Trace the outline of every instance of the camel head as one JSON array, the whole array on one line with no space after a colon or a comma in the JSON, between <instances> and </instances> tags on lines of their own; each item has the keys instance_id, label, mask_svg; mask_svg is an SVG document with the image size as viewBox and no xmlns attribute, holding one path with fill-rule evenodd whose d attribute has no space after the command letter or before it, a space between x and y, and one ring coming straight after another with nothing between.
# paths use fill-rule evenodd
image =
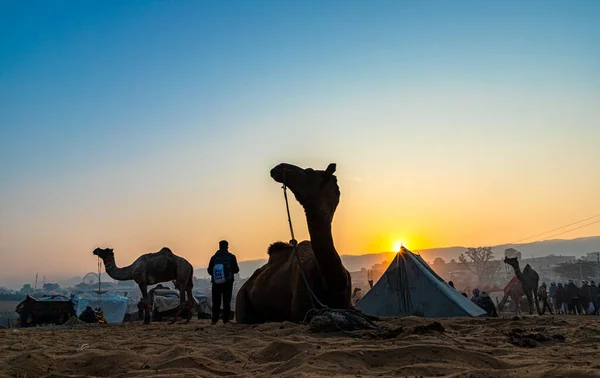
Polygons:
<instances>
[{"instance_id":1,"label":"camel head","mask_svg":"<svg viewBox=\"0 0 600 378\"><path fill-rule=\"evenodd\" d=\"M93 251L93 255L95 255L99 257L104 260L105 258L109 258L109 257L114 259L114 254L113 249L109 248L104 249L98 248L97 248Z\"/></svg>"},{"instance_id":2,"label":"camel head","mask_svg":"<svg viewBox=\"0 0 600 378\"><path fill-rule=\"evenodd\" d=\"M304 169L287 163L281 163L272 169L270 172L271 177L277 182L284 184L291 190L297 200L305 209L309 208L312 210L318 209L327 212L332 218L339 202L340 196L340 192L334 172L336 171L336 164L332 163L324 170L315 170L311 168Z\"/></svg>"},{"instance_id":3,"label":"camel head","mask_svg":"<svg viewBox=\"0 0 600 378\"><path fill-rule=\"evenodd\" d=\"M504 258L504 263L509 265L513 267L514 268L518 268L519 266L518 259L515 257L511 258L507 257Z\"/></svg>"}]
</instances>

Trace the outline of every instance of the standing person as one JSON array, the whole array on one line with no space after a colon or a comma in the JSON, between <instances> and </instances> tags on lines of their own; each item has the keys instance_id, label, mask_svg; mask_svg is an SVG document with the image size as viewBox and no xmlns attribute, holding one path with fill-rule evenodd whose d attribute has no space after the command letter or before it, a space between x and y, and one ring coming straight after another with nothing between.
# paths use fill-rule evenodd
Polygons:
<instances>
[{"instance_id":1,"label":"standing person","mask_svg":"<svg viewBox=\"0 0 600 378\"><path fill-rule=\"evenodd\" d=\"M557 313L558 313L557 294L557 287L555 282L551 282L551 284L548 290L549 301L550 303L551 309Z\"/></svg>"},{"instance_id":2,"label":"standing person","mask_svg":"<svg viewBox=\"0 0 600 378\"><path fill-rule=\"evenodd\" d=\"M591 300L594 306L593 315L597 315L598 313L600 301L599 295L599 291L594 281L591 281L590 288Z\"/></svg>"},{"instance_id":3,"label":"standing person","mask_svg":"<svg viewBox=\"0 0 600 378\"><path fill-rule=\"evenodd\" d=\"M544 315L546 310L547 307L548 309L550 314L554 314L553 313L552 309L548 302L548 298L546 289L547 289L545 281L544 283L543 281L541 285L538 289L538 297L541 302L542 302L543 306L542 311L542 315Z\"/></svg>"},{"instance_id":4,"label":"standing person","mask_svg":"<svg viewBox=\"0 0 600 378\"><path fill-rule=\"evenodd\" d=\"M574 315L578 315L579 305L579 290L572 280L569 280L566 288L567 294L568 312Z\"/></svg>"},{"instance_id":5,"label":"standing person","mask_svg":"<svg viewBox=\"0 0 600 378\"><path fill-rule=\"evenodd\" d=\"M558 313L565 315L567 314L566 301L566 290L562 283L560 282L559 281L557 288L557 298L556 296L557 303Z\"/></svg>"},{"instance_id":6,"label":"standing person","mask_svg":"<svg viewBox=\"0 0 600 378\"><path fill-rule=\"evenodd\" d=\"M228 251L228 242L222 239L219 243L219 250L211 257L208 268L208 272L211 277L212 289L212 324L215 325L218 321L222 301L223 303L223 324L228 323L230 319L232 294L235 274L239 273L239 269L236 256Z\"/></svg>"},{"instance_id":7,"label":"standing person","mask_svg":"<svg viewBox=\"0 0 600 378\"><path fill-rule=\"evenodd\" d=\"M582 284L582 285L580 289L580 303L584 313L588 315L592 313L593 309L593 304L591 300L590 287L587 281L583 279Z\"/></svg>"}]
</instances>

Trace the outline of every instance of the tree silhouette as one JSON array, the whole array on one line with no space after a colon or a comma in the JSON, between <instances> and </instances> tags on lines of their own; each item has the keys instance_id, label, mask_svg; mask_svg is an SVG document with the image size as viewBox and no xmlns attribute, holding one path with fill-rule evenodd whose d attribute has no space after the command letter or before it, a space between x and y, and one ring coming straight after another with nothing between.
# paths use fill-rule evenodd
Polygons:
<instances>
[{"instance_id":1,"label":"tree silhouette","mask_svg":"<svg viewBox=\"0 0 600 378\"><path fill-rule=\"evenodd\" d=\"M495 275L499 267L500 266L493 261L493 252L491 251L491 247L479 247L475 248L469 248L464 253L459 256L459 260L462 265L477 276L481 283L484 278L488 279Z\"/></svg>"},{"instance_id":2,"label":"tree silhouette","mask_svg":"<svg viewBox=\"0 0 600 378\"><path fill-rule=\"evenodd\" d=\"M445 260L442 258L441 257L437 257L433 262L433 265L445 265Z\"/></svg>"},{"instance_id":3,"label":"tree silhouette","mask_svg":"<svg viewBox=\"0 0 600 378\"><path fill-rule=\"evenodd\" d=\"M589 261L585 259L577 259L570 262L561 263L554 268L554 272L562 278L567 279L581 279L590 280L594 278L596 273L596 263Z\"/></svg>"}]
</instances>

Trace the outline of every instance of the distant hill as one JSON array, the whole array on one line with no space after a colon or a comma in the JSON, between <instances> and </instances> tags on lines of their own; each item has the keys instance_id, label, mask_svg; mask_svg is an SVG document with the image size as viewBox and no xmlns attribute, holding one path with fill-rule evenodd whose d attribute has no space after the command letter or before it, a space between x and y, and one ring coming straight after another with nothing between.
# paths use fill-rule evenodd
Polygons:
<instances>
[{"instance_id":1,"label":"distant hill","mask_svg":"<svg viewBox=\"0 0 600 378\"><path fill-rule=\"evenodd\" d=\"M596 236L567 240L560 239L521 244L504 244L491 247L497 259L502 258L505 249L512 247L523 253L523 258L540 257L549 255L578 256L584 256L590 252L600 251L600 236ZM350 271L356 271L362 268L370 268L375 264L390 260L396 254L393 252L381 252L381 253L357 255L342 255L341 258L344 265ZM437 248L412 251L421 255L427 261L432 263L435 258L440 257L448 262L452 259L458 260L458 256L465 251L468 247L458 246ZM241 277L249 277L255 270L266 263L268 259L259 259L239 262ZM195 276L201 278L207 278L209 277L205 267L195 270Z\"/></svg>"},{"instance_id":2,"label":"distant hill","mask_svg":"<svg viewBox=\"0 0 600 378\"><path fill-rule=\"evenodd\" d=\"M511 245L507 244L492 246L492 250L498 259L502 257L506 248L512 247L522 252L523 258L540 257L549 255L578 256L584 256L590 252L600 251L600 236L595 236L568 240L557 239L538 242ZM395 252L382 252L373 254L353 255L341 255L342 261L349 271L357 271L363 268L370 268L374 265L393 258ZM467 249L463 246L447 247L412 251L419 254L428 262L433 262L435 258L440 257L448 262L453 259L458 260L458 256ZM263 259L243 261L239 262L241 277L248 277L257 269L267 262L267 258ZM63 289L81 283L83 277L75 277L58 282ZM205 266L194 271L195 276L199 278L209 278ZM102 277L102 282L115 282L103 272Z\"/></svg>"}]
</instances>

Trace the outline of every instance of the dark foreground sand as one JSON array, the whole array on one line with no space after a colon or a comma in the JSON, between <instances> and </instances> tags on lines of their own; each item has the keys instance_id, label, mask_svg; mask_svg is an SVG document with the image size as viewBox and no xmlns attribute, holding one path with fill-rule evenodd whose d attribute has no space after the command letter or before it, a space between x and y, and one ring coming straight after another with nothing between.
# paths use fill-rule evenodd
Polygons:
<instances>
[{"instance_id":1,"label":"dark foreground sand","mask_svg":"<svg viewBox=\"0 0 600 378\"><path fill-rule=\"evenodd\" d=\"M394 327L403 327L403 331L386 339L371 339L363 332L364 338L352 339L337 333L310 333L307 327L289 323L274 323L256 326L229 325L212 327L205 321L194 320L188 325L151 324L147 326L132 324L71 329L67 328L0 330L0 376L26 377L91 376L154 377L263 376L402 376L495 377L600 377L600 317L544 317L518 319L462 319L439 320L446 331L428 331L424 334L415 333L415 326L432 324L433 319L408 318L391 319L383 324ZM516 328L526 331L567 336L565 342L546 341L531 349L508 344L508 333Z\"/></svg>"}]
</instances>

